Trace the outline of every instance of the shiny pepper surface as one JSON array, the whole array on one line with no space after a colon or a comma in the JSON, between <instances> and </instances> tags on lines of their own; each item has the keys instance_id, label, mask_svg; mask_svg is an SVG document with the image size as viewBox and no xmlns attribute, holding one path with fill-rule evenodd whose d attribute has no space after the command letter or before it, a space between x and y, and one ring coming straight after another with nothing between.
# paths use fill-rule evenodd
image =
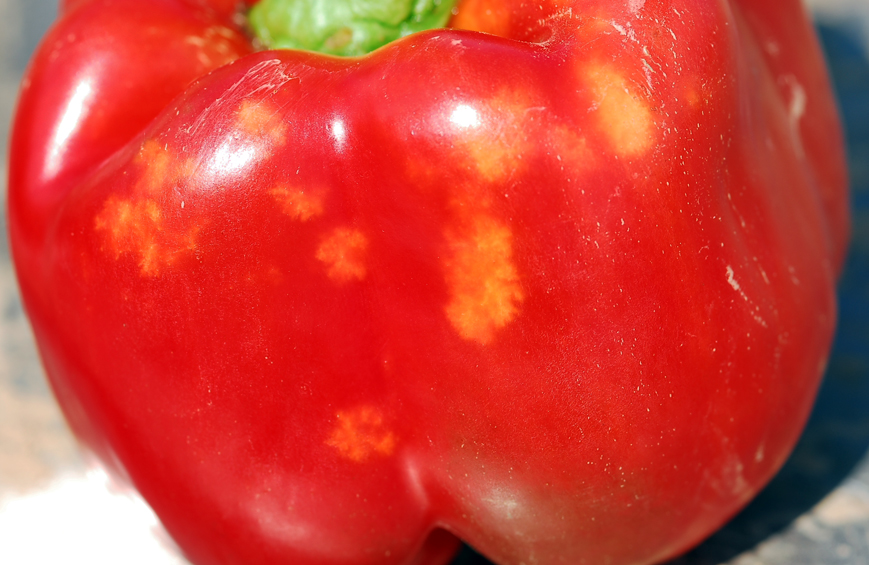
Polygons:
<instances>
[{"instance_id":1,"label":"shiny pepper surface","mask_svg":"<svg viewBox=\"0 0 869 565\"><path fill-rule=\"evenodd\" d=\"M412 34L362 57L344 59L296 51L256 50L244 31L243 9L230 0L68 0L35 58L23 86L12 138L9 205L11 240L22 293L51 384L74 431L113 471L139 489L188 557L196 564L438 564L448 562L459 537L498 564L633 564L658 562L694 546L742 507L780 467L801 432L824 369L835 323L834 289L848 230L842 137L821 56L807 17L796 0L467 0L457 6L449 28Z\"/></svg>"}]
</instances>

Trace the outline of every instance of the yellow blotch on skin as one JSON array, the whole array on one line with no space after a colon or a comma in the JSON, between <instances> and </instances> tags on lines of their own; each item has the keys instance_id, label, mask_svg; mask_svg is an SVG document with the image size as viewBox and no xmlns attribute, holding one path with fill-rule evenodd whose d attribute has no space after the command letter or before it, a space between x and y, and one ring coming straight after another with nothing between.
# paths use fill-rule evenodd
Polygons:
<instances>
[{"instance_id":1,"label":"yellow blotch on skin","mask_svg":"<svg viewBox=\"0 0 869 565\"><path fill-rule=\"evenodd\" d=\"M167 178L177 176L172 174L172 156L156 140L150 139L144 142L133 162L144 167L146 171L136 183L136 191L154 196L158 195L162 191Z\"/></svg>"},{"instance_id":2,"label":"yellow blotch on skin","mask_svg":"<svg viewBox=\"0 0 869 565\"><path fill-rule=\"evenodd\" d=\"M519 92L501 91L480 108L480 127L471 127L455 142L462 158L470 158L473 165L484 181L491 182L503 181L524 165L521 157L530 150L529 135L529 127L528 110L531 105L526 96Z\"/></svg>"},{"instance_id":3,"label":"yellow blotch on skin","mask_svg":"<svg viewBox=\"0 0 869 565\"><path fill-rule=\"evenodd\" d=\"M304 222L315 217L320 216L323 212L323 197L319 193L281 186L271 189L269 193L276 201L290 218Z\"/></svg>"},{"instance_id":4,"label":"yellow blotch on skin","mask_svg":"<svg viewBox=\"0 0 869 565\"><path fill-rule=\"evenodd\" d=\"M335 448L341 456L352 461L361 462L374 455L388 456L393 453L397 443L397 439L394 434L386 425L381 411L371 406L362 406L351 410L338 412L336 416L337 421L325 443L329 446Z\"/></svg>"},{"instance_id":5,"label":"yellow blotch on skin","mask_svg":"<svg viewBox=\"0 0 869 565\"><path fill-rule=\"evenodd\" d=\"M512 234L508 227L485 213L479 213L464 230L446 233L451 255L445 264L450 298L446 308L446 314L452 325L461 337L484 344L491 343L497 330L504 327L518 316L519 306L524 298L517 271L513 263Z\"/></svg>"},{"instance_id":6,"label":"yellow blotch on skin","mask_svg":"<svg viewBox=\"0 0 869 565\"><path fill-rule=\"evenodd\" d=\"M194 227L183 233L168 233L164 230L162 214L156 201L152 199L129 200L109 197L95 220L95 229L106 234L106 246L118 260L122 254L131 254L137 257L142 275L153 277L158 276L163 267L172 264L181 251L191 251L196 248L198 228Z\"/></svg>"},{"instance_id":7,"label":"yellow blotch on skin","mask_svg":"<svg viewBox=\"0 0 869 565\"><path fill-rule=\"evenodd\" d=\"M706 101L698 90L694 88L688 88L683 96L689 107L695 110L699 109L705 105Z\"/></svg>"},{"instance_id":8,"label":"yellow blotch on skin","mask_svg":"<svg viewBox=\"0 0 869 565\"><path fill-rule=\"evenodd\" d=\"M316 252L316 258L327 265L327 273L330 278L341 283L349 282L354 279L359 280L365 279L366 271L365 259L368 246L368 242L363 233L356 229L342 228L336 229L325 239L321 243Z\"/></svg>"},{"instance_id":9,"label":"yellow blotch on skin","mask_svg":"<svg viewBox=\"0 0 869 565\"><path fill-rule=\"evenodd\" d=\"M159 275L163 267L172 264L182 252L194 250L197 246L198 226L193 226L188 229L167 228L159 201L160 195L168 187L175 187L179 180L190 174L192 167L190 160L177 161L170 152L153 140L144 143L134 162L144 167L134 186L130 198L121 198L115 195L109 196L94 221L94 229L104 235L103 250L108 251L117 259L126 254L136 256L143 276L155 277Z\"/></svg>"},{"instance_id":10,"label":"yellow blotch on skin","mask_svg":"<svg viewBox=\"0 0 869 565\"><path fill-rule=\"evenodd\" d=\"M286 141L287 125L281 119L277 108L272 103L265 101L253 101L246 98L240 106L237 117L237 126L245 133L256 138L266 137L276 144L282 144Z\"/></svg>"},{"instance_id":11,"label":"yellow blotch on skin","mask_svg":"<svg viewBox=\"0 0 869 565\"><path fill-rule=\"evenodd\" d=\"M598 127L605 135L616 154L627 158L641 156L654 145L654 121L649 105L636 94L627 80L611 65L601 64L586 66L581 71L582 77L589 86L594 96L594 101L597 107Z\"/></svg>"}]
</instances>

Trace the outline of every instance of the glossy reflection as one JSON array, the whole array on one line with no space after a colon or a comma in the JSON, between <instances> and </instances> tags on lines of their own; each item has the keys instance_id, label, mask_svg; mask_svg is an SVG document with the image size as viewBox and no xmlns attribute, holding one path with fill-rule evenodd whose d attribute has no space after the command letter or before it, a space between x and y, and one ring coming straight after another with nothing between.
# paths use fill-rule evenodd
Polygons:
<instances>
[{"instance_id":1,"label":"glossy reflection","mask_svg":"<svg viewBox=\"0 0 869 565\"><path fill-rule=\"evenodd\" d=\"M90 80L84 80L77 85L67 103L50 143L46 165L46 173L49 178L55 177L65 163L63 159L67 146L67 142L74 132L79 128L88 108L92 105L94 89Z\"/></svg>"},{"instance_id":2,"label":"glossy reflection","mask_svg":"<svg viewBox=\"0 0 869 565\"><path fill-rule=\"evenodd\" d=\"M479 112L473 107L467 104L462 103L457 105L450 115L450 122L457 127L465 129L478 127L481 123Z\"/></svg>"},{"instance_id":3,"label":"glossy reflection","mask_svg":"<svg viewBox=\"0 0 869 565\"><path fill-rule=\"evenodd\" d=\"M344 119L340 117L336 117L331 123L329 127L330 133L335 143L335 147L338 152L342 152L346 144L347 134L347 128Z\"/></svg>"},{"instance_id":4,"label":"glossy reflection","mask_svg":"<svg viewBox=\"0 0 869 565\"><path fill-rule=\"evenodd\" d=\"M234 176L242 173L249 166L257 160L261 152L256 144L234 139L229 139L218 147L209 162L208 169L211 176L217 178Z\"/></svg>"}]
</instances>

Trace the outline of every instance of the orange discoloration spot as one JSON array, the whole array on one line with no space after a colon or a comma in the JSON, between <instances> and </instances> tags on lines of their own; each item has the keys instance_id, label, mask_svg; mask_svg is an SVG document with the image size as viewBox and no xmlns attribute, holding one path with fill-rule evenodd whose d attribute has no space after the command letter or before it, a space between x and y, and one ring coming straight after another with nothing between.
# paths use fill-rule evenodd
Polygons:
<instances>
[{"instance_id":1,"label":"orange discoloration spot","mask_svg":"<svg viewBox=\"0 0 869 565\"><path fill-rule=\"evenodd\" d=\"M328 268L327 274L333 280L343 283L354 279L361 280L366 276L366 270L365 261L368 242L365 236L359 230L347 228L336 228L320 245L316 253L316 258L326 264Z\"/></svg>"},{"instance_id":2,"label":"orange discoloration spot","mask_svg":"<svg viewBox=\"0 0 869 565\"><path fill-rule=\"evenodd\" d=\"M450 300L446 307L446 314L452 325L463 338L485 344L491 342L497 330L507 325L518 315L518 308L524 297L516 268L513 263L512 234L508 227L482 211L476 215L464 230L448 231L446 235L451 254L446 263L446 279L450 294Z\"/></svg>"},{"instance_id":3,"label":"orange discoloration spot","mask_svg":"<svg viewBox=\"0 0 869 565\"><path fill-rule=\"evenodd\" d=\"M397 439L393 432L385 425L383 414L377 408L369 406L362 406L352 410L338 412L337 421L328 438L326 444L336 449L341 456L352 461L361 462L374 455L388 456L394 452L397 443Z\"/></svg>"},{"instance_id":4,"label":"orange discoloration spot","mask_svg":"<svg viewBox=\"0 0 869 565\"><path fill-rule=\"evenodd\" d=\"M310 191L304 191L299 189L284 187L276 187L269 192L290 218L304 222L315 217L320 216L323 212L323 199L322 194Z\"/></svg>"},{"instance_id":5,"label":"orange discoloration spot","mask_svg":"<svg viewBox=\"0 0 869 565\"><path fill-rule=\"evenodd\" d=\"M552 146L555 153L555 157L565 166L569 167L574 171L585 170L589 169L594 161L594 154L589 150L586 138L577 133L572 129L565 126L557 126L551 131Z\"/></svg>"},{"instance_id":6,"label":"orange discoloration spot","mask_svg":"<svg viewBox=\"0 0 869 565\"><path fill-rule=\"evenodd\" d=\"M135 163L145 167L146 173L141 176L136 185L136 190L143 193L154 196L160 193L166 180L171 176L172 168L172 162L171 155L156 140L146 140L134 160Z\"/></svg>"},{"instance_id":7,"label":"orange discoloration spot","mask_svg":"<svg viewBox=\"0 0 869 565\"><path fill-rule=\"evenodd\" d=\"M701 95L694 88L690 88L684 93L684 98L688 104L692 109L699 109L704 101Z\"/></svg>"},{"instance_id":8,"label":"orange discoloration spot","mask_svg":"<svg viewBox=\"0 0 869 565\"><path fill-rule=\"evenodd\" d=\"M507 37L510 31L511 19L511 10L506 3L496 0L462 0L457 7L457 12L450 21L449 26L453 28L483 32L502 37Z\"/></svg>"},{"instance_id":9,"label":"orange discoloration spot","mask_svg":"<svg viewBox=\"0 0 869 565\"><path fill-rule=\"evenodd\" d=\"M531 129L531 121L528 116L529 103L528 97L516 92L502 91L486 103L480 110L480 127L470 127L455 144L464 157L470 159L483 180L490 182L502 181L524 166L522 158L530 149L529 134L533 133Z\"/></svg>"},{"instance_id":10,"label":"orange discoloration spot","mask_svg":"<svg viewBox=\"0 0 869 565\"><path fill-rule=\"evenodd\" d=\"M594 96L598 119L598 127L604 132L616 154L622 157L637 157L649 150L654 145L654 121L649 105L638 96L629 83L616 69L609 65L592 65L582 69L582 76L589 86Z\"/></svg>"},{"instance_id":11,"label":"orange discoloration spot","mask_svg":"<svg viewBox=\"0 0 869 565\"><path fill-rule=\"evenodd\" d=\"M247 99L242 102L238 112L238 127L247 134L260 139L264 137L269 139L276 144L282 144L286 141L287 129L287 124L282 121L278 109L272 103L264 101L252 101Z\"/></svg>"},{"instance_id":12,"label":"orange discoloration spot","mask_svg":"<svg viewBox=\"0 0 869 565\"><path fill-rule=\"evenodd\" d=\"M106 247L113 253L116 259L125 254L131 254L138 257L138 261L142 275L154 277L159 275L162 267L172 264L180 252L195 250L197 243L198 227L182 233L173 232L165 230L161 211L156 201L149 199L128 200L111 197L104 203L103 208L95 220L95 230L106 233Z\"/></svg>"},{"instance_id":13,"label":"orange discoloration spot","mask_svg":"<svg viewBox=\"0 0 869 565\"><path fill-rule=\"evenodd\" d=\"M190 160L177 160L170 152L153 140L144 143L134 162L142 167L129 198L121 198L115 195L109 196L94 221L95 230L102 233L104 237L103 249L118 259L123 255L134 255L137 259L143 276L157 277L164 266L170 265L184 252L196 249L199 230L198 226L179 228L177 224L168 225L161 207L161 196L164 192L175 188L180 181L190 175L193 167Z\"/></svg>"}]
</instances>

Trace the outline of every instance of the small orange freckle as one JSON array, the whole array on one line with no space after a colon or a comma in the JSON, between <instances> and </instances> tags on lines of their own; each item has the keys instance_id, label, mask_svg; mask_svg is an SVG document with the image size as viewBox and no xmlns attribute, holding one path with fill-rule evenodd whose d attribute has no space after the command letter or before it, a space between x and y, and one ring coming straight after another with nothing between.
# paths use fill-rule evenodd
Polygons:
<instances>
[{"instance_id":1,"label":"small orange freckle","mask_svg":"<svg viewBox=\"0 0 869 565\"><path fill-rule=\"evenodd\" d=\"M336 228L320 245L316 253L316 258L326 264L328 268L327 273L330 278L340 283L344 283L354 279L361 280L366 276L365 258L368 245L367 239L359 230L347 228Z\"/></svg>"},{"instance_id":2,"label":"small orange freckle","mask_svg":"<svg viewBox=\"0 0 869 565\"><path fill-rule=\"evenodd\" d=\"M245 99L242 103L238 113L238 126L242 131L251 136L265 136L277 145L285 142L287 131L287 126L281 119L278 109L271 103L264 101L253 101Z\"/></svg>"},{"instance_id":3,"label":"small orange freckle","mask_svg":"<svg viewBox=\"0 0 869 565\"><path fill-rule=\"evenodd\" d=\"M350 410L337 412L336 423L325 443L329 446L335 448L341 456L352 461L361 462L374 455L388 456L393 453L397 443L397 439L394 434L386 425L381 411L371 406L363 406Z\"/></svg>"},{"instance_id":4,"label":"small orange freckle","mask_svg":"<svg viewBox=\"0 0 869 565\"><path fill-rule=\"evenodd\" d=\"M691 108L696 109L701 105L702 99L698 94L694 88L687 90L684 96L686 101Z\"/></svg>"},{"instance_id":5,"label":"small orange freckle","mask_svg":"<svg viewBox=\"0 0 869 565\"><path fill-rule=\"evenodd\" d=\"M177 174L178 178L183 179L189 179L195 174L197 166L197 161L192 158L187 158L178 164L177 170Z\"/></svg>"},{"instance_id":6,"label":"small orange freckle","mask_svg":"<svg viewBox=\"0 0 869 565\"><path fill-rule=\"evenodd\" d=\"M272 189L270 193L277 203L281 206L283 210L290 218L304 222L312 218L319 216L323 213L323 200L322 195L314 192L280 186Z\"/></svg>"},{"instance_id":7,"label":"small orange freckle","mask_svg":"<svg viewBox=\"0 0 869 565\"><path fill-rule=\"evenodd\" d=\"M147 166L154 166L159 163L166 164L169 154L165 146L160 144L156 139L146 139L140 148L134 159L135 163Z\"/></svg>"},{"instance_id":8,"label":"small orange freckle","mask_svg":"<svg viewBox=\"0 0 869 565\"><path fill-rule=\"evenodd\" d=\"M446 307L446 315L455 329L463 338L485 344L491 342L497 330L504 327L518 315L519 304L525 299L513 261L512 234L507 226L488 215L480 213L473 219L470 227L463 230L448 231L446 235L451 254L445 263L447 284L450 292L450 300Z\"/></svg>"},{"instance_id":9,"label":"small orange freckle","mask_svg":"<svg viewBox=\"0 0 869 565\"><path fill-rule=\"evenodd\" d=\"M594 65L583 68L582 73L584 79L589 85L597 106L598 126L604 133L617 155L624 157L635 157L641 155L651 148L654 142L654 121L648 104L641 99L631 88L627 80L615 69L610 65Z\"/></svg>"},{"instance_id":10,"label":"small orange freckle","mask_svg":"<svg viewBox=\"0 0 869 565\"><path fill-rule=\"evenodd\" d=\"M561 161L562 165L568 167L574 172L590 169L594 161L594 156L589 149L586 138L582 136L572 129L565 126L557 126L551 131L552 146L557 158Z\"/></svg>"}]
</instances>

